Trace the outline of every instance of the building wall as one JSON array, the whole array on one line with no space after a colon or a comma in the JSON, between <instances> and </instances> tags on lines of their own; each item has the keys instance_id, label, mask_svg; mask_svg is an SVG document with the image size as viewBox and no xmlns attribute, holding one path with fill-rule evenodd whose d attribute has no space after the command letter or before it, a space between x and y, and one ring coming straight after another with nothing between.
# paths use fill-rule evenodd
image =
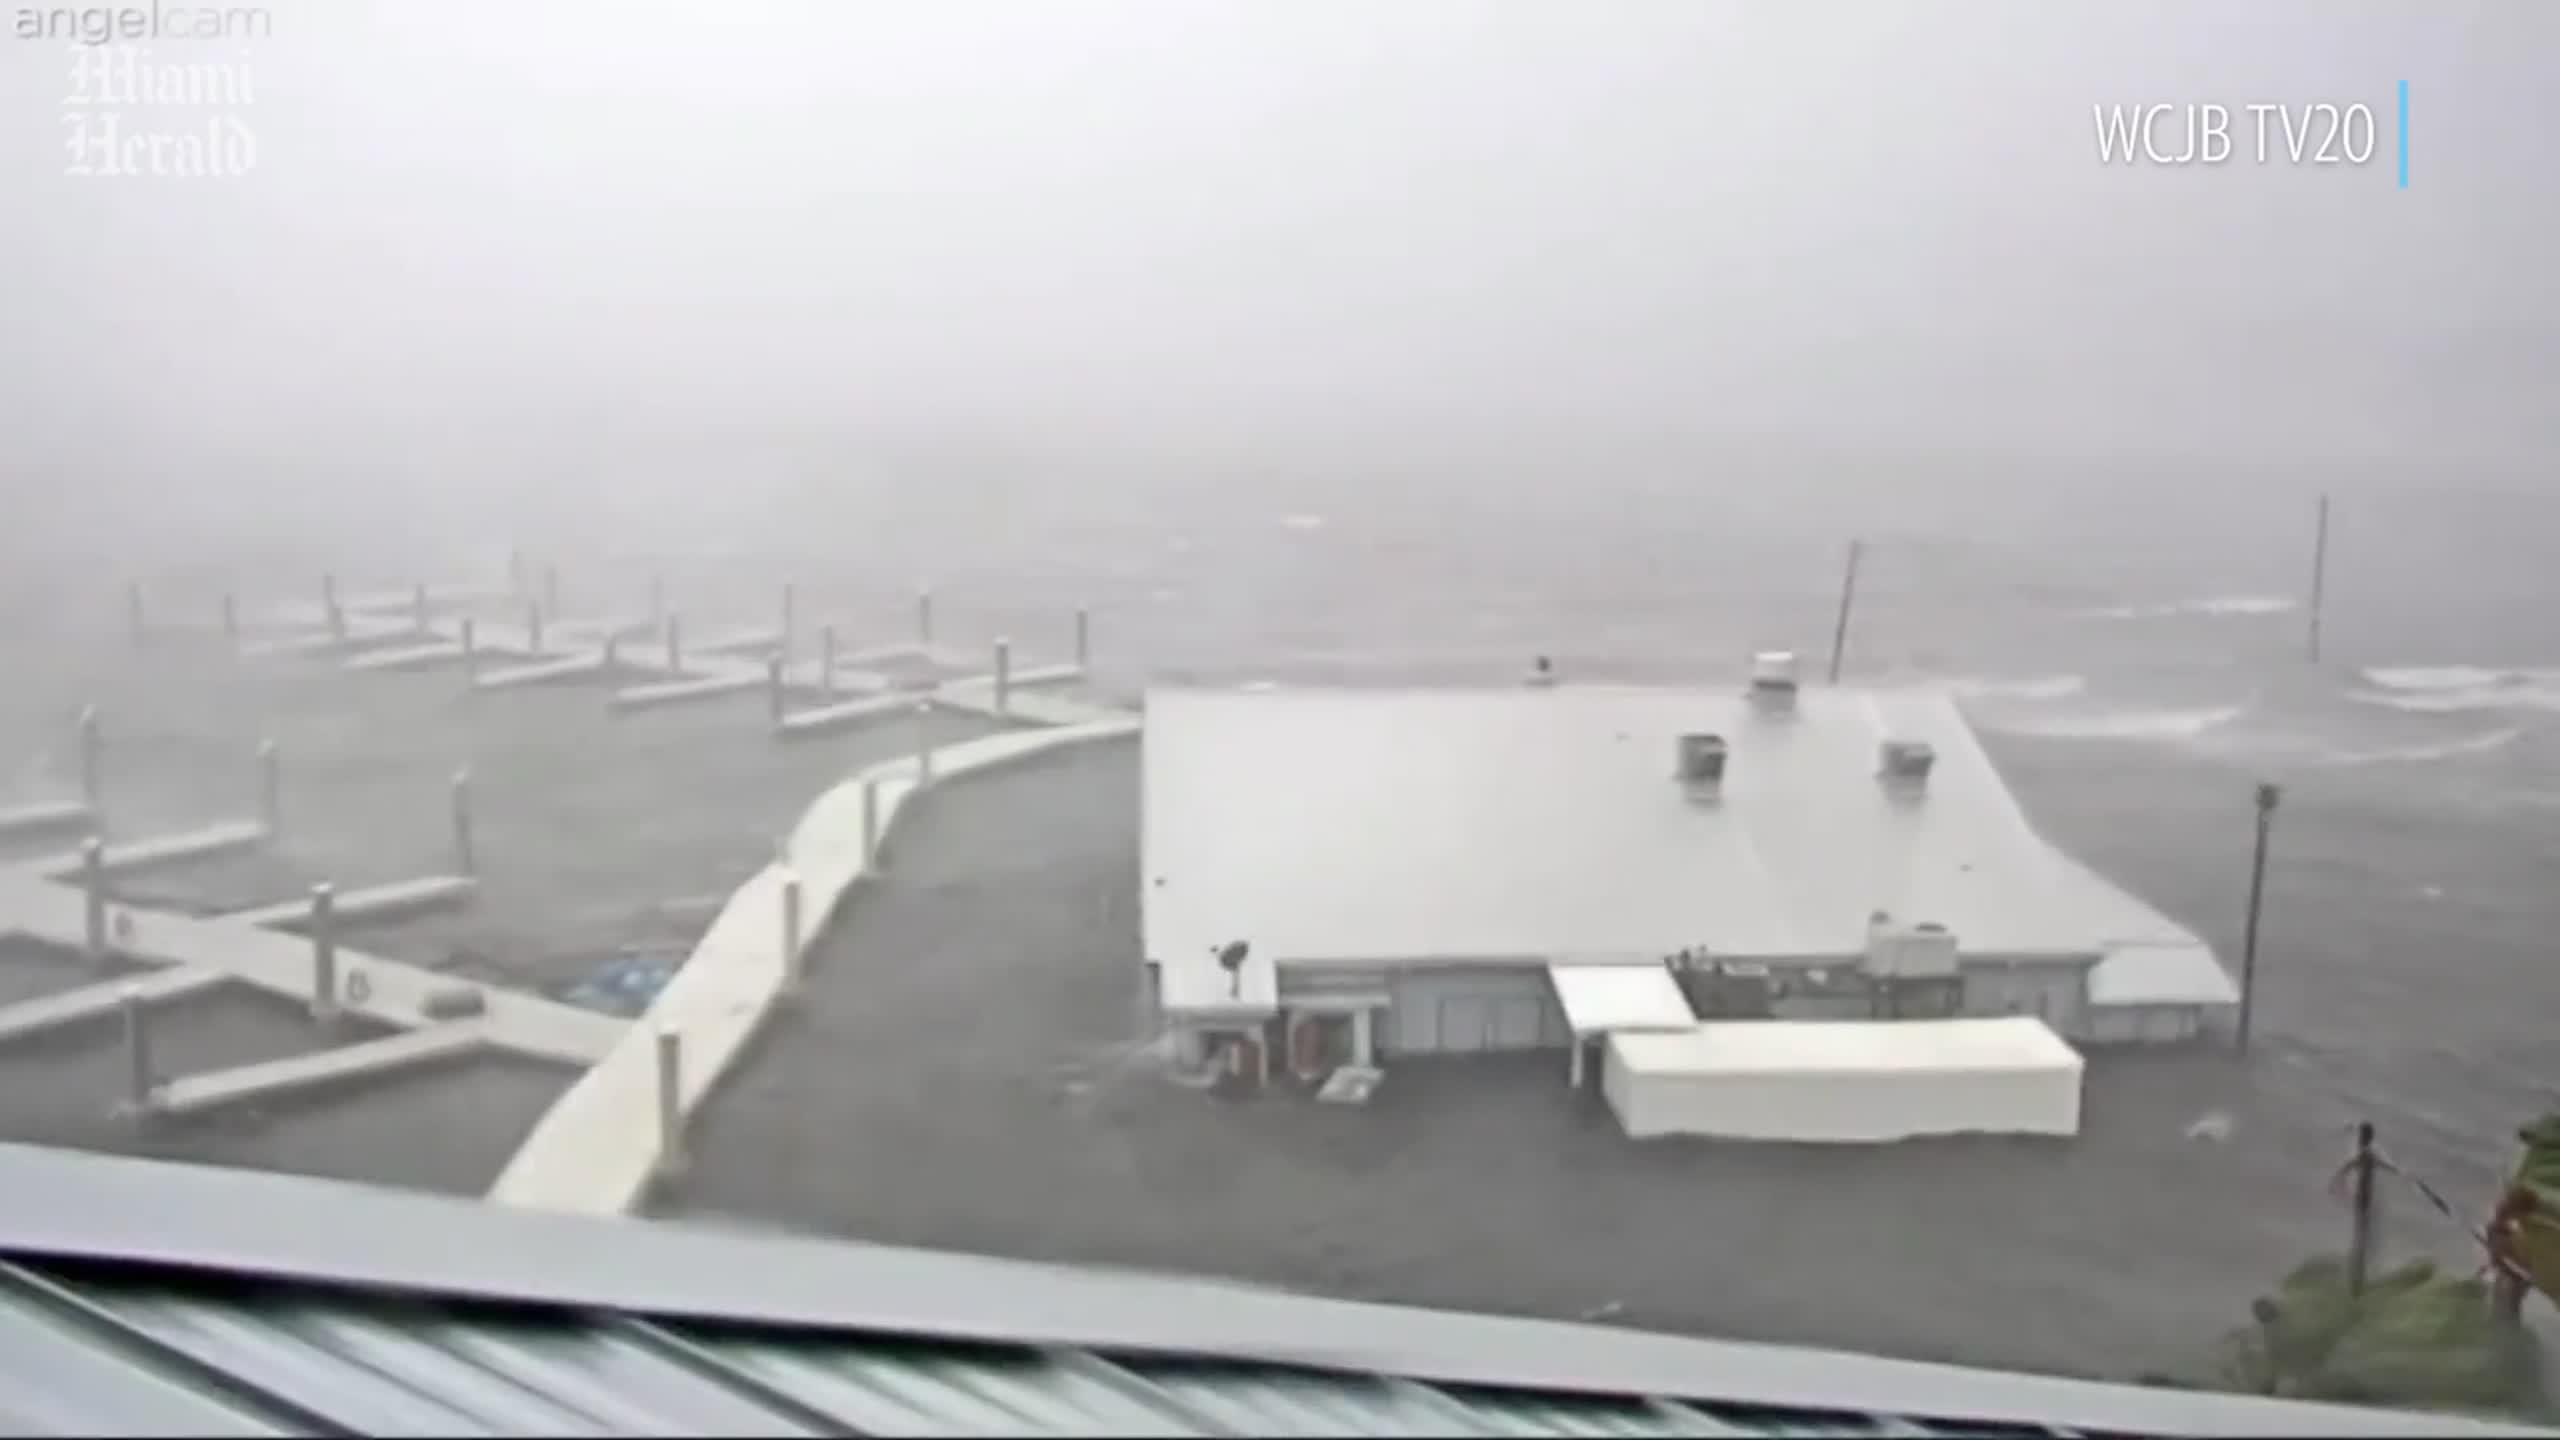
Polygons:
<instances>
[{"instance_id":1,"label":"building wall","mask_svg":"<svg viewBox=\"0 0 2560 1440\"><path fill-rule=\"evenodd\" d=\"M1472 1053L1566 1047L1570 1042L1570 1030L1543 967L1512 966L1432 969L1392 977L1388 988L1392 1003L1378 1040L1385 1055Z\"/></svg>"},{"instance_id":2,"label":"building wall","mask_svg":"<svg viewBox=\"0 0 2560 1440\"><path fill-rule=\"evenodd\" d=\"M2113 1006L2092 1010L2088 1041L2103 1044L2175 1044L2195 1040L2203 1031L2203 1012L2200 1006L2164 1005Z\"/></svg>"},{"instance_id":3,"label":"building wall","mask_svg":"<svg viewBox=\"0 0 2560 1440\"><path fill-rule=\"evenodd\" d=\"M1965 991L1964 1010L1968 1016L1993 1017L2015 1014L2037 1016L2065 1038L2082 1038L2090 1032L2086 1000L2088 963L2079 961L1968 961L1962 969Z\"/></svg>"}]
</instances>

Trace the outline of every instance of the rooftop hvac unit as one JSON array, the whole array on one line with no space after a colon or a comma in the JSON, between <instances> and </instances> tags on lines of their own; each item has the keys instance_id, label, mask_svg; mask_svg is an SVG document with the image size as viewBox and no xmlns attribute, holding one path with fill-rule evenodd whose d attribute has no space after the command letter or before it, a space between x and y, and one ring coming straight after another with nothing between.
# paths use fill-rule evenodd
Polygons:
<instances>
[{"instance_id":1,"label":"rooftop hvac unit","mask_svg":"<svg viewBox=\"0 0 2560 1440\"><path fill-rule=\"evenodd\" d=\"M1945 926L1934 923L1899 925L1888 920L1871 925L1863 964L1868 974L1875 977L1898 979L1952 978L1959 973L1959 949L1957 938Z\"/></svg>"},{"instance_id":2,"label":"rooftop hvac unit","mask_svg":"<svg viewBox=\"0 0 2560 1440\"><path fill-rule=\"evenodd\" d=\"M1767 713L1791 713L1795 708L1799 687L1796 655L1790 651L1764 651L1755 655L1752 662L1749 694L1756 706Z\"/></svg>"},{"instance_id":3,"label":"rooftop hvac unit","mask_svg":"<svg viewBox=\"0 0 2560 1440\"><path fill-rule=\"evenodd\" d=\"M1879 759L1879 778L1891 789L1901 793L1916 794L1924 791L1935 760L1934 748L1925 741L1887 740L1881 743Z\"/></svg>"},{"instance_id":4,"label":"rooftop hvac unit","mask_svg":"<svg viewBox=\"0 0 2560 1440\"><path fill-rule=\"evenodd\" d=\"M1728 747L1722 737L1711 733L1688 733L1677 736L1675 777L1694 800L1712 800L1720 796L1728 759Z\"/></svg>"}]
</instances>

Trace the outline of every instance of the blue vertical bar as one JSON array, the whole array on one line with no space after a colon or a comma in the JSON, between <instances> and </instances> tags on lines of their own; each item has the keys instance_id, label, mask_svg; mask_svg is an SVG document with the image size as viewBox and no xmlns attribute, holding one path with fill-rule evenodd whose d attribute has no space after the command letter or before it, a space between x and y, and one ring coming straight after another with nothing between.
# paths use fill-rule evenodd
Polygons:
<instances>
[{"instance_id":1,"label":"blue vertical bar","mask_svg":"<svg viewBox=\"0 0 2560 1440\"><path fill-rule=\"evenodd\" d=\"M2398 108L2398 187L2404 189L2409 187L2409 83L2405 78L2398 82L2397 92Z\"/></svg>"}]
</instances>

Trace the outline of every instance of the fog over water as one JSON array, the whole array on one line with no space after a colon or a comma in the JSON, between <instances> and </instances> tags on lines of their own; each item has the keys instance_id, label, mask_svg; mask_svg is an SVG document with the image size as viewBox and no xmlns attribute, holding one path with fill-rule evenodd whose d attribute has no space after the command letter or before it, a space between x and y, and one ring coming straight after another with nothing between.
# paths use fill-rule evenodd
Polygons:
<instances>
[{"instance_id":1,"label":"fog over water","mask_svg":"<svg viewBox=\"0 0 2560 1440\"><path fill-rule=\"evenodd\" d=\"M0 50L0 295L10 477L48 523L19 545L123 520L122 543L182 554L218 538L401 530L458 540L628 526L675 545L707 515L762 538L976 505L980 486L1049 514L1173 491L1207 508L1284 509L1306 489L1455 488L1481 505L1567 495L1712 497L1750 517L1845 526L1825 483L1861 478L1896 504L1944 512L1966 483L2000 475L2042 501L2349 464L2378 482L2430 485L2529 466L2555 436L2550 172L2530 159L2547 135L2560 20L2529 4L1966 7L1455 3L1304 7L1262 3L896 4L283 1L251 40L146 42L147 60L246 66L256 169L233 182L64 175L69 46L16 39ZM2093 104L2364 102L2379 119L2381 155L2369 166L2129 170L2097 160ZM2395 81L2416 94L2414 185L2390 184ZM195 125L203 107L158 106L151 124Z\"/></svg>"},{"instance_id":2,"label":"fog over water","mask_svg":"<svg viewBox=\"0 0 2560 1440\"><path fill-rule=\"evenodd\" d=\"M2275 1088L2235 1102L2190 1077L2134 1127L2179 1125L2204 1095L2311 1150L2343 1114L2378 1113L2412 1159L2485 1185L2515 1125L2551 1098L2548 863L2560 859L2560 290L2559 7L2506 3L1782 4L883 0L277 0L246 38L144 41L140 64L218 66L242 98L216 105L76 105L82 48L42 33L58 9L0 0L0 653L14 665L0 735L40 749L92 682L80 635L117 622L126 578L199 608L223 587L309 598L323 568L380 585L494 570L511 546L557 561L581 593L637 599L650 572L705 608L763 606L786 573L821 607L898 622L913 586L935 584L960 628L1056 652L1069 605L1094 607L1104 664L1128 676L1507 676L1536 651L1581 672L1693 676L1767 643L1822 647L1846 542L1870 543L1852 671L1958 683L2043 824L2229 950L2249 783L2293 785L2266 1033ZM218 178L64 173L102 109L174 134L223 120L254 138L250 173ZM2219 167L2104 164L2092 106L2227 105L2241 153ZM2377 147L2364 165L2257 164L2246 105L2368 107ZM2336 498L2325 664L2302 661L2312 505ZM2409 184L2397 184L2400 82L2410 93Z\"/></svg>"}]
</instances>

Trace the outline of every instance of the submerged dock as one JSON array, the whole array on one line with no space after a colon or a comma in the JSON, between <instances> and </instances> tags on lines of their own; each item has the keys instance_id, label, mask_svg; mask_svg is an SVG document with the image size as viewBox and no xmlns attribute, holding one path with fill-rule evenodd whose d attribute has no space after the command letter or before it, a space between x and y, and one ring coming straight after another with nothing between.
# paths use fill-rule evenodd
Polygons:
<instances>
[{"instance_id":1,"label":"submerged dock","mask_svg":"<svg viewBox=\"0 0 2560 1440\"><path fill-rule=\"evenodd\" d=\"M244 851L258 847L269 838L265 825L255 821L219 823L196 830L141 840L108 843L101 848L101 868L108 876L125 875ZM87 861L83 852L75 851L36 861L28 868L35 874L50 881L76 881L83 873Z\"/></svg>"},{"instance_id":2,"label":"submerged dock","mask_svg":"<svg viewBox=\"0 0 2560 1440\"><path fill-rule=\"evenodd\" d=\"M445 1023L448 997L467 990L477 994L490 1044L531 1057L571 1065L588 1065L612 1050L626 1023L613 1017L504 987L472 985L401 961L334 944L329 994L317 994L320 971L311 940L230 918L190 916L114 905L111 951L126 959L156 966L208 970L287 999L408 1031ZM89 898L79 890L22 871L0 873L0 927L76 952L90 949Z\"/></svg>"},{"instance_id":3,"label":"submerged dock","mask_svg":"<svg viewBox=\"0 0 2560 1440\"><path fill-rule=\"evenodd\" d=\"M36 836L92 825L95 817L92 808L83 801L55 801L24 804L0 810L0 840Z\"/></svg>"},{"instance_id":4,"label":"submerged dock","mask_svg":"<svg viewBox=\"0 0 2560 1440\"><path fill-rule=\"evenodd\" d=\"M192 1074L158 1083L153 1089L149 1109L166 1116L186 1116L321 1087L380 1077L473 1054L486 1046L487 1037L475 1023L454 1023L394 1034L308 1054Z\"/></svg>"},{"instance_id":5,"label":"submerged dock","mask_svg":"<svg viewBox=\"0 0 2560 1440\"><path fill-rule=\"evenodd\" d=\"M464 904L477 895L478 881L467 876L435 875L336 892L332 897L332 916L338 924L386 923ZM260 927L291 930L305 926L312 918L314 904L307 896L225 912L221 918Z\"/></svg>"}]
</instances>

